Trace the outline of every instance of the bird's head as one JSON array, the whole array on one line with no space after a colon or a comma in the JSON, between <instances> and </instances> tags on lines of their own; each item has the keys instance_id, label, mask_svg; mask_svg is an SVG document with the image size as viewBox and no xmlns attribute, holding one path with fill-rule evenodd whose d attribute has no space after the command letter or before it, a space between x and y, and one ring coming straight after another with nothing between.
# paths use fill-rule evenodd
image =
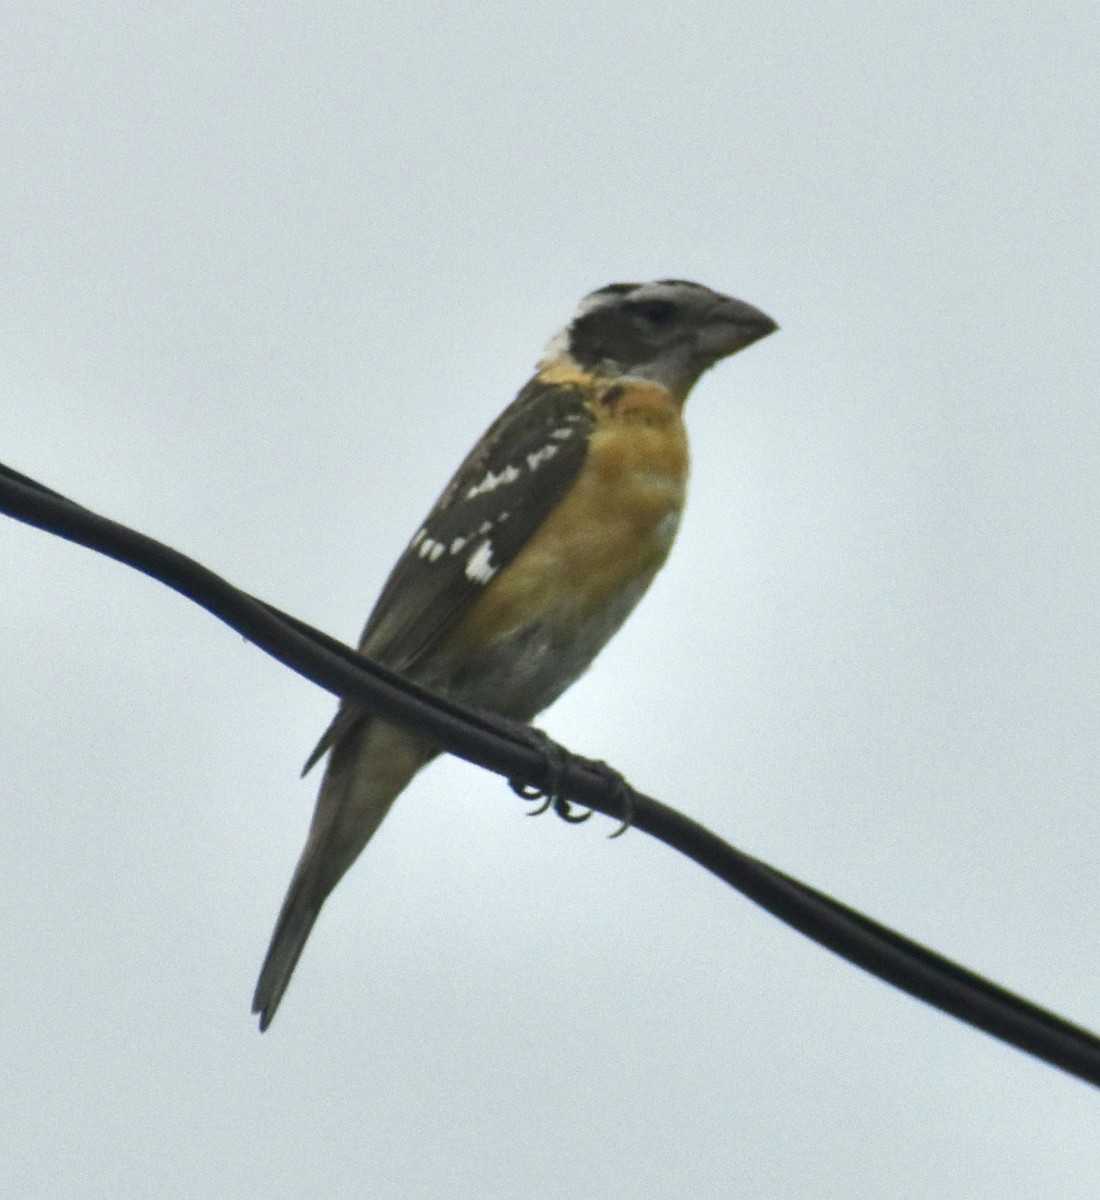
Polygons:
<instances>
[{"instance_id":1,"label":"bird's head","mask_svg":"<svg viewBox=\"0 0 1100 1200\"><path fill-rule=\"evenodd\" d=\"M779 327L770 317L750 305L686 280L662 280L648 283L612 283L589 294L581 302L571 322L552 339L540 364L540 371L575 368L600 376L637 378L662 385L684 396L703 372L721 360L775 331Z\"/></svg>"}]
</instances>

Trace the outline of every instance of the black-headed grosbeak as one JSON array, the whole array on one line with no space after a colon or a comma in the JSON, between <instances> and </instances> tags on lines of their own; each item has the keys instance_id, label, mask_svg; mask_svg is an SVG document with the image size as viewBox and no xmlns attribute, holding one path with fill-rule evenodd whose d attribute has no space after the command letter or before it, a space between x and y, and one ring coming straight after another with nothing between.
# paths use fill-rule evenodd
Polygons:
<instances>
[{"instance_id":1,"label":"black-headed grosbeak","mask_svg":"<svg viewBox=\"0 0 1100 1200\"><path fill-rule=\"evenodd\" d=\"M646 284L612 284L586 296L569 325L552 339L534 375L469 454L392 570L358 644L362 654L461 702L527 723L581 675L645 592L669 552L683 508L689 452L681 412L688 392L705 370L777 329L775 322L755 308L688 281L664 280ZM269 1026L323 902L378 828L396 797L439 749L345 702L306 764L306 771L328 752L329 756L309 834L278 919L252 1002L262 1030Z\"/></svg>"}]
</instances>

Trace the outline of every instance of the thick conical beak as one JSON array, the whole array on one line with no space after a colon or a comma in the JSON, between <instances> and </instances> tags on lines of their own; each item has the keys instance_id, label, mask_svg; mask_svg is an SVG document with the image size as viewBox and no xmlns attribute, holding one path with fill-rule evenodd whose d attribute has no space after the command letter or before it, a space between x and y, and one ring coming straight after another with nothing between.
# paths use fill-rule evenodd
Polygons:
<instances>
[{"instance_id":1,"label":"thick conical beak","mask_svg":"<svg viewBox=\"0 0 1100 1200\"><path fill-rule=\"evenodd\" d=\"M775 331L779 328L776 322L766 314L746 303L732 298L725 297L709 310L706 321L698 333L699 350L713 361L732 355Z\"/></svg>"}]
</instances>

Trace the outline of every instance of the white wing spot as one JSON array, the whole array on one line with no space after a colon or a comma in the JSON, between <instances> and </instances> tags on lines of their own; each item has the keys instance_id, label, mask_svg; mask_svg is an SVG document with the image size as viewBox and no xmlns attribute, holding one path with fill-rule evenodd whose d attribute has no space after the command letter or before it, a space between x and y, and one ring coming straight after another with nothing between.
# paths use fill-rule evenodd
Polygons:
<instances>
[{"instance_id":1,"label":"white wing spot","mask_svg":"<svg viewBox=\"0 0 1100 1200\"><path fill-rule=\"evenodd\" d=\"M413 537L409 547L415 549L423 539L427 531L426 527L421 527Z\"/></svg>"},{"instance_id":2,"label":"white wing spot","mask_svg":"<svg viewBox=\"0 0 1100 1200\"><path fill-rule=\"evenodd\" d=\"M462 550L469 540L467 537L455 537L452 541L449 548L449 553L452 555L456 555Z\"/></svg>"},{"instance_id":3,"label":"white wing spot","mask_svg":"<svg viewBox=\"0 0 1100 1200\"><path fill-rule=\"evenodd\" d=\"M429 562L435 563L441 557L445 550L445 545L437 541L432 543L428 558Z\"/></svg>"},{"instance_id":4,"label":"white wing spot","mask_svg":"<svg viewBox=\"0 0 1100 1200\"><path fill-rule=\"evenodd\" d=\"M468 559L465 569L465 574L467 578L474 582L486 584L492 579L498 569L492 565L492 544L488 541L483 541Z\"/></svg>"},{"instance_id":5,"label":"white wing spot","mask_svg":"<svg viewBox=\"0 0 1100 1200\"><path fill-rule=\"evenodd\" d=\"M559 441L563 441L568 439L573 436L574 430L568 426L555 429L550 432L550 437Z\"/></svg>"},{"instance_id":6,"label":"white wing spot","mask_svg":"<svg viewBox=\"0 0 1100 1200\"><path fill-rule=\"evenodd\" d=\"M552 443L546 445L536 452L531 453L526 456L526 461L529 469L533 471L537 469L543 463L554 457L558 452L559 447Z\"/></svg>"},{"instance_id":7,"label":"white wing spot","mask_svg":"<svg viewBox=\"0 0 1100 1200\"><path fill-rule=\"evenodd\" d=\"M466 493L466 499L473 499L478 496L492 491L503 484L508 484L518 479L521 473L519 469L512 465L507 465L498 474L489 470L480 482L470 487Z\"/></svg>"}]
</instances>

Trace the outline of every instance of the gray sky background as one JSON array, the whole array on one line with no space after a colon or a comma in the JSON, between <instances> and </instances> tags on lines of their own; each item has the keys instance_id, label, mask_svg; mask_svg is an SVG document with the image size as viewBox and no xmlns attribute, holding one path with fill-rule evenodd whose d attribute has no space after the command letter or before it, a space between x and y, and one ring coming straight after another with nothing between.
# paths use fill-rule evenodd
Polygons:
<instances>
[{"instance_id":1,"label":"gray sky background","mask_svg":"<svg viewBox=\"0 0 1100 1200\"><path fill-rule=\"evenodd\" d=\"M89 505L177 546L249 589L350 641L390 565L473 438L509 399L582 293L613 280L690 277L764 307L783 331L706 377L688 406L696 466L682 539L654 590L590 675L544 718L548 730L750 850L1085 1025L1100 1029L1100 729L1097 58L1100 18L1095 3L623 5L139 3L23 4L0 45L0 394L2 459ZM502 782L455 762L420 777L326 909L275 1024L261 1039L247 1011L254 979L311 811L316 781L295 779L332 702L173 594L125 569L34 531L0 520L0 942L0 1193L21 1198L578 1197L1095 1197L1100 1189L1100 1095L898 994L815 948L641 833L608 844L609 822L529 821Z\"/></svg>"}]
</instances>

